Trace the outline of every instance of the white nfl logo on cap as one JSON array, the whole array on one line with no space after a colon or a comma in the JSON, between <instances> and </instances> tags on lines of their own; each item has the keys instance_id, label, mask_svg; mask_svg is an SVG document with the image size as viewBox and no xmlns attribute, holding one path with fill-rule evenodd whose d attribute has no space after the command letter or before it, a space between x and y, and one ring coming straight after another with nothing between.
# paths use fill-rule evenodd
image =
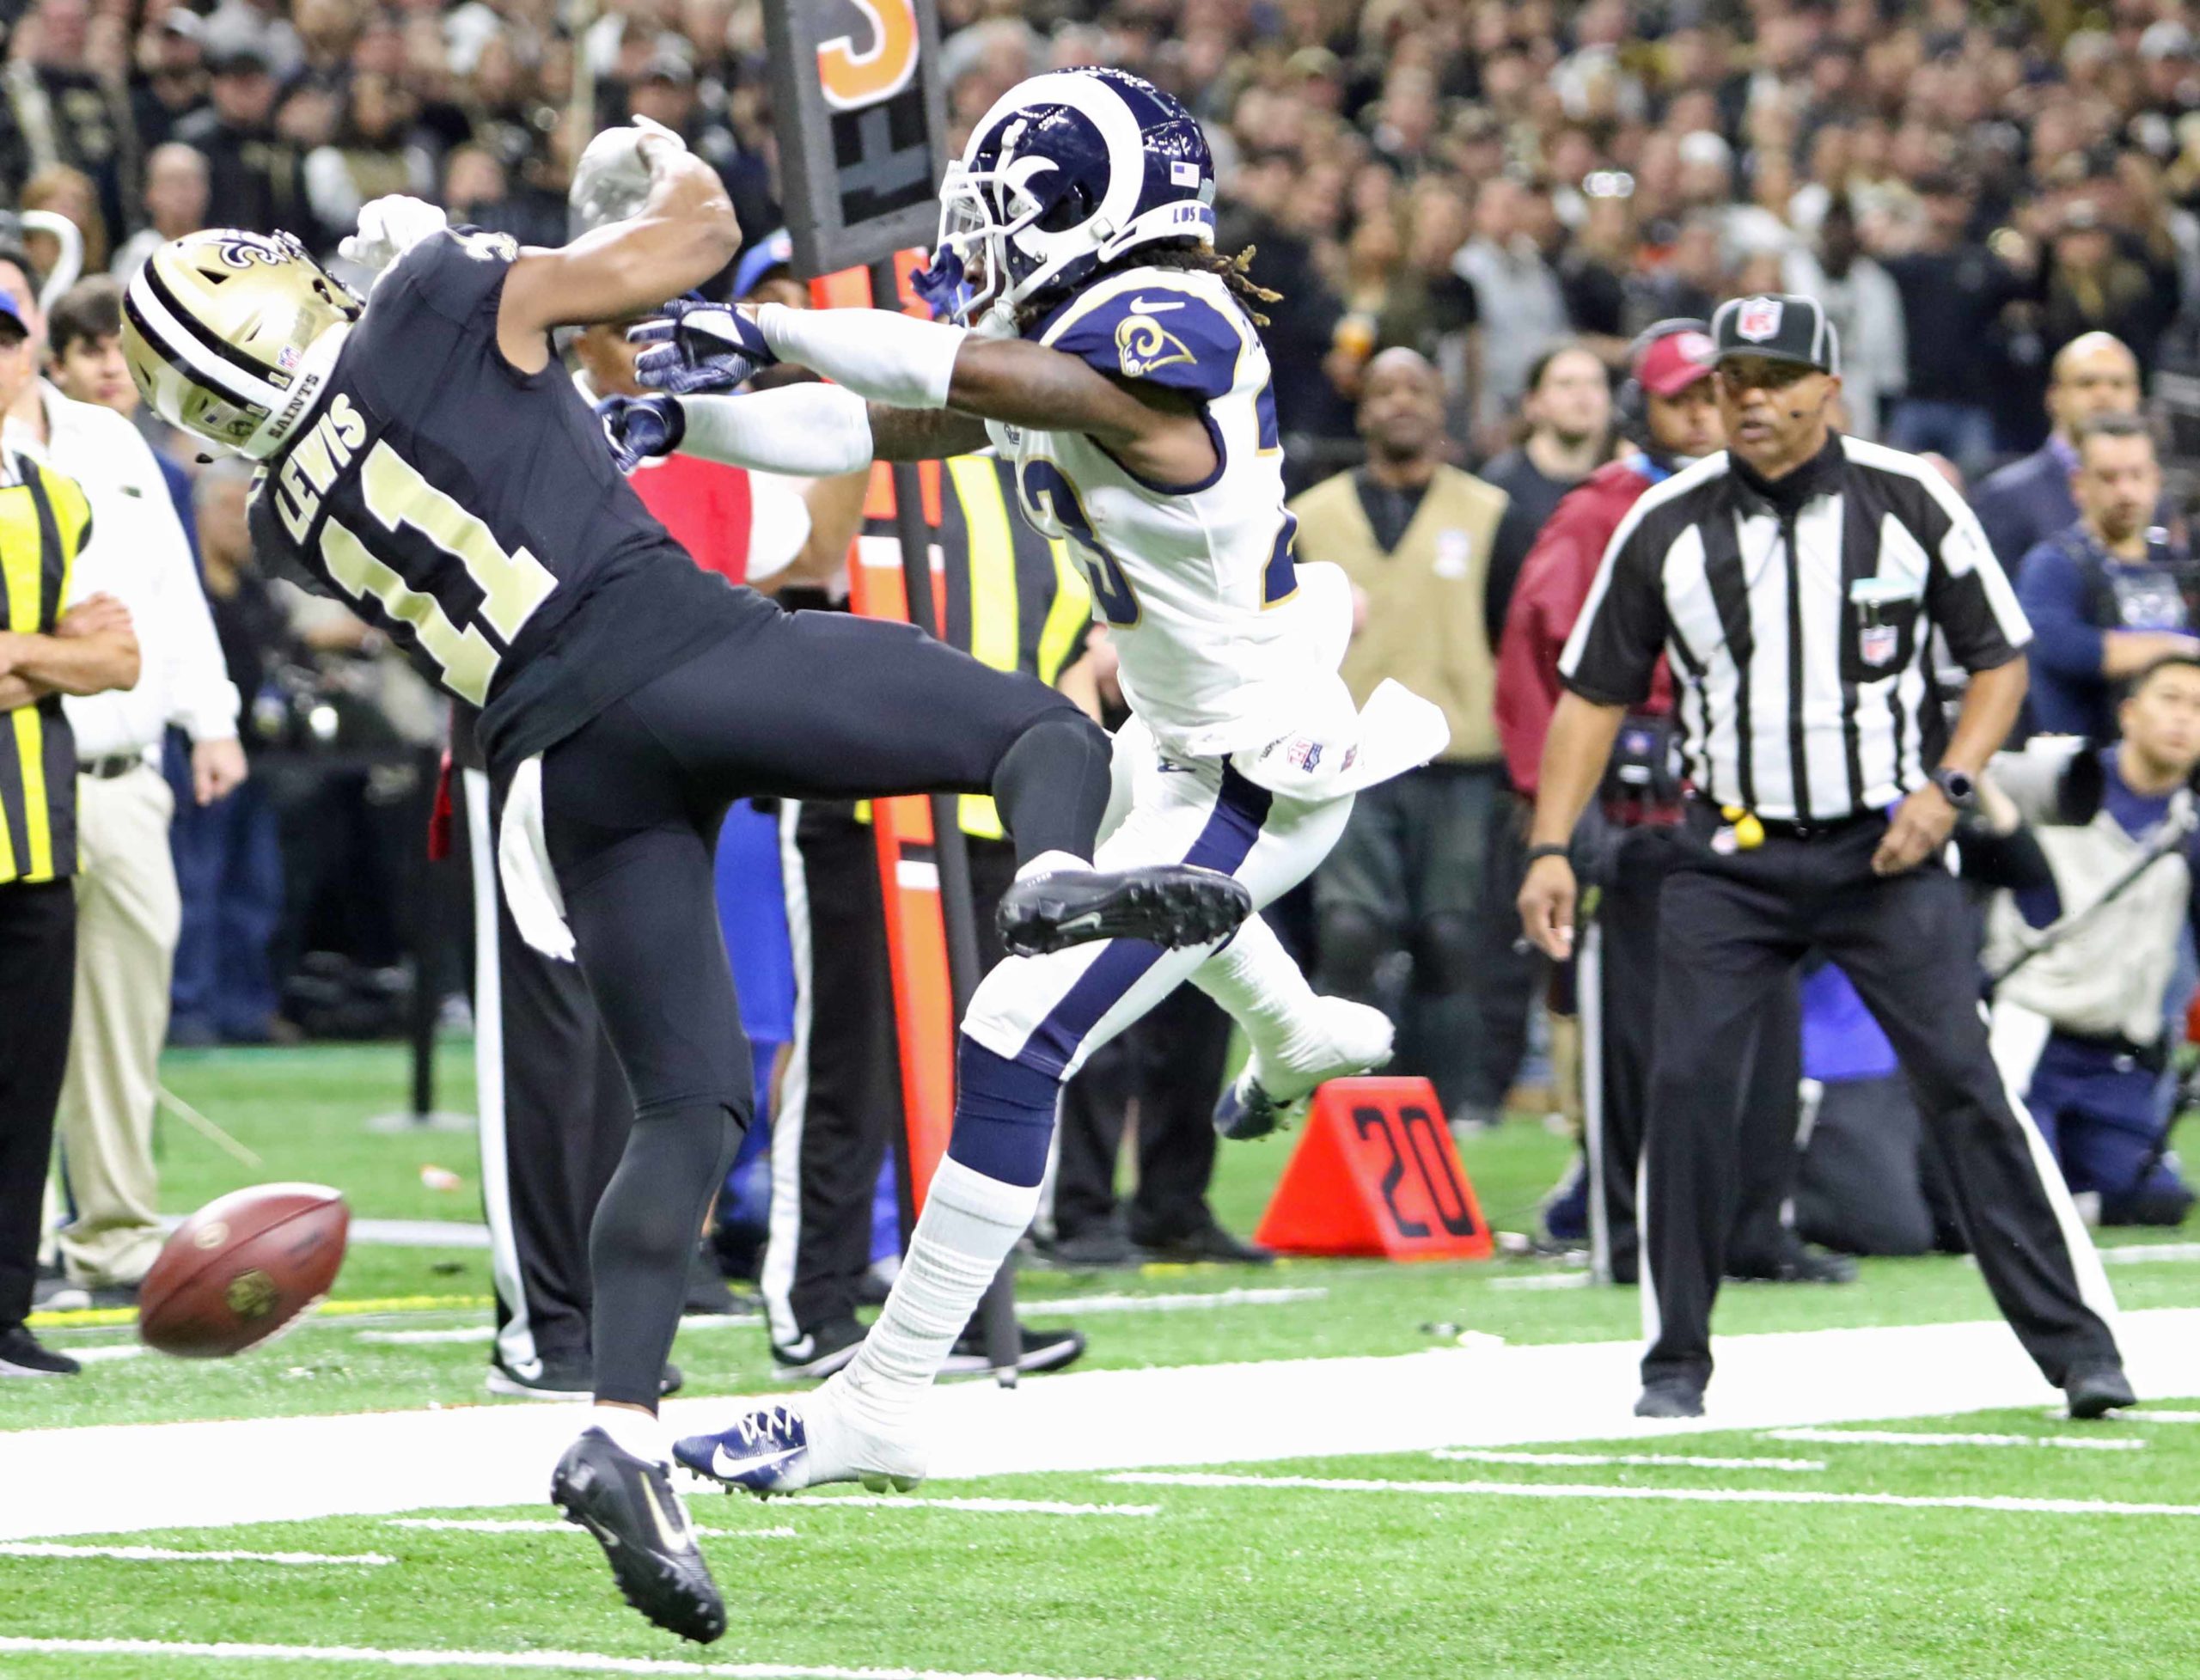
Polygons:
<instances>
[{"instance_id":1,"label":"white nfl logo on cap","mask_svg":"<svg viewBox=\"0 0 2200 1680\"><path fill-rule=\"evenodd\" d=\"M1782 303L1775 299L1759 297L1745 300L1740 304L1736 321L1736 333L1740 339L1752 342L1765 342L1776 337L1780 330L1783 310Z\"/></svg>"}]
</instances>

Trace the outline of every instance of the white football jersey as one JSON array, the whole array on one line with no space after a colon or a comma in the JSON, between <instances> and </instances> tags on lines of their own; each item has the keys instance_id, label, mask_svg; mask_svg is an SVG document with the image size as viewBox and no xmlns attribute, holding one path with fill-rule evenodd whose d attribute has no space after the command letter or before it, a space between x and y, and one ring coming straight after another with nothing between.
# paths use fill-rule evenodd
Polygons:
<instances>
[{"instance_id":1,"label":"white football jersey","mask_svg":"<svg viewBox=\"0 0 2200 1680\"><path fill-rule=\"evenodd\" d=\"M1218 275L1140 267L1109 277L1079 291L1025 333L1111 375L1151 382L1201 397L1219 462L1202 481L1170 486L1139 477L1090 436L987 424L995 448L1014 464L1024 516L1043 535L1063 541L1090 576L1096 614L1119 650L1124 695L1166 751L1206 757L1262 746L1312 718L1331 720L1351 705L1336 671L1349 633L1350 596L1339 574L1302 580L1293 552L1297 521L1285 508L1281 451L1268 356L1253 325Z\"/></svg>"}]
</instances>

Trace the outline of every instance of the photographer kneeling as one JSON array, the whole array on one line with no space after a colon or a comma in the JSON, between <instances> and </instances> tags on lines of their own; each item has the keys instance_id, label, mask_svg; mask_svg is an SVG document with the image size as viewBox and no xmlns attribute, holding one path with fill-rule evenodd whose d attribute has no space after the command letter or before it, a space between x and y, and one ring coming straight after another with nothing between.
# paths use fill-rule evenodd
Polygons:
<instances>
[{"instance_id":1,"label":"photographer kneeling","mask_svg":"<svg viewBox=\"0 0 2200 1680\"><path fill-rule=\"evenodd\" d=\"M2056 1154L2073 1195L2104 1225L2179 1225L2195 1200L2167 1150L2163 1078L2171 1046L2166 997L2192 901L2200 814L2191 784L2200 764L2200 657L2176 653L2156 661L2136 677L2118 710L2122 741L2106 747L2071 737L2044 737L1994 761L1983 796L1986 831L1966 844L1966 868L2007 887L1990 910L1985 963L1995 978L1991 1040L1996 1059Z\"/></svg>"}]
</instances>

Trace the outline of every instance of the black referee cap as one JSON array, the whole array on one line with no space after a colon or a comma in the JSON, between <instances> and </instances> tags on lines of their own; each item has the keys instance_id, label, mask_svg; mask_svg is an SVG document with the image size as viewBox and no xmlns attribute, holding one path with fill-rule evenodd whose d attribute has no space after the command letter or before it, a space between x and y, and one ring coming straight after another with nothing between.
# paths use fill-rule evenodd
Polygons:
<instances>
[{"instance_id":1,"label":"black referee cap","mask_svg":"<svg viewBox=\"0 0 2200 1680\"><path fill-rule=\"evenodd\" d=\"M1840 373L1838 335L1821 305L1813 298L1793 294L1767 294L1733 298L1720 306L1712 319L1712 336L1717 358L1744 355L1796 363L1831 375Z\"/></svg>"}]
</instances>

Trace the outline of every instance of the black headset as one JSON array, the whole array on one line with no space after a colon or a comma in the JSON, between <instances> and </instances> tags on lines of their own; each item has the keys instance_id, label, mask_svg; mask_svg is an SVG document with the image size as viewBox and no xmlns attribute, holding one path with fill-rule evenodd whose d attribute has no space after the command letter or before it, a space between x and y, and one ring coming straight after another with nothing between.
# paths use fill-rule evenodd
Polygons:
<instances>
[{"instance_id":1,"label":"black headset","mask_svg":"<svg viewBox=\"0 0 2200 1680\"><path fill-rule=\"evenodd\" d=\"M1621 386L1616 400L1619 432L1630 442L1641 448L1648 448L1647 396L1633 370L1647 350L1658 341L1690 331L1709 336L1709 326L1699 318L1673 317L1655 321L1638 334L1629 345L1626 361L1631 372Z\"/></svg>"}]
</instances>

